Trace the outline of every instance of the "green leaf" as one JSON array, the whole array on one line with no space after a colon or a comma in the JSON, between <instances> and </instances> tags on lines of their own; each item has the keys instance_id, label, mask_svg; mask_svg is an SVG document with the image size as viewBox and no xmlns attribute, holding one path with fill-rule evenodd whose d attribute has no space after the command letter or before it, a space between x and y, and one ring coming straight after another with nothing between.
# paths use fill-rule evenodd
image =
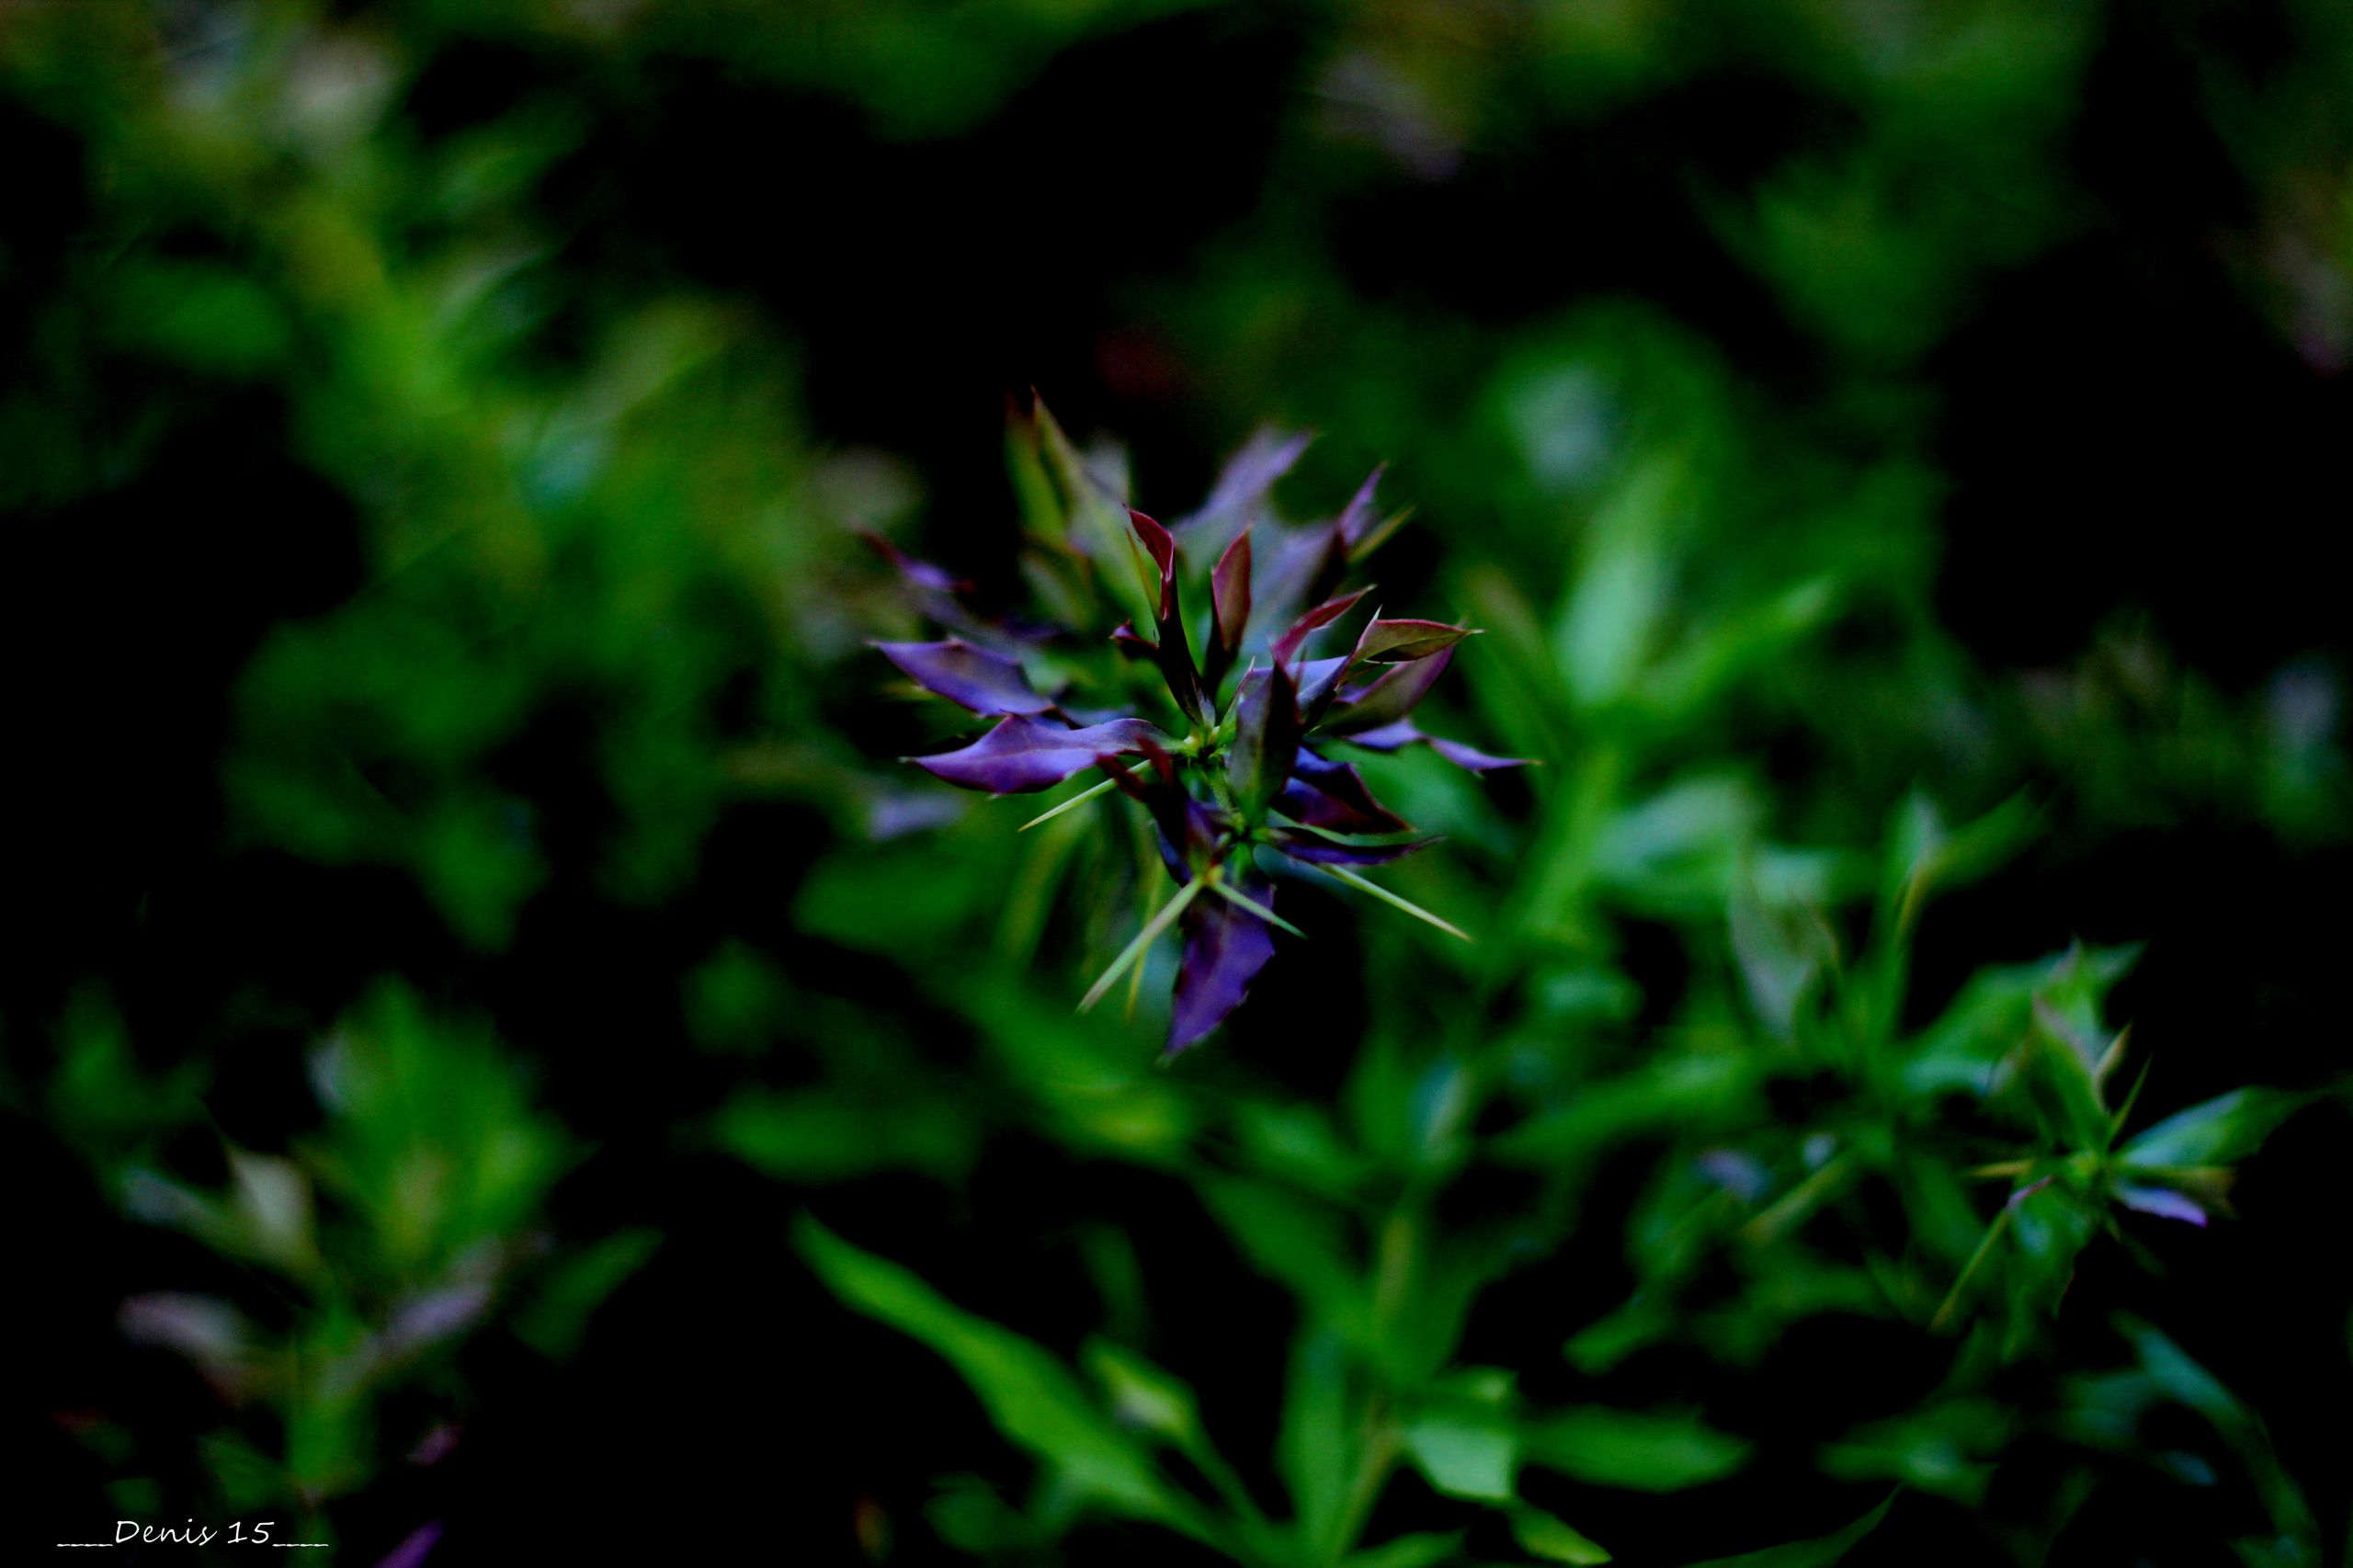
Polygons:
<instances>
[{"instance_id":1,"label":"green leaf","mask_svg":"<svg viewBox=\"0 0 2353 1568\"><path fill-rule=\"evenodd\" d=\"M1451 1409L1426 1413L1404 1427L1403 1438L1408 1453L1434 1489L1449 1496L1485 1501L1510 1501L1515 1495L1514 1480L1518 1465L1517 1436L1501 1413Z\"/></svg>"},{"instance_id":2,"label":"green leaf","mask_svg":"<svg viewBox=\"0 0 2353 1568\"><path fill-rule=\"evenodd\" d=\"M1509 1517L1514 1537L1526 1551L1548 1561L1574 1564L1597 1564L1611 1561L1611 1553L1553 1515L1522 1504L1510 1508Z\"/></svg>"},{"instance_id":3,"label":"green leaf","mask_svg":"<svg viewBox=\"0 0 2353 1568\"><path fill-rule=\"evenodd\" d=\"M1883 1520L1899 1493L1893 1493L1867 1515L1839 1530L1824 1536L1693 1564L1688 1568L1830 1568Z\"/></svg>"},{"instance_id":4,"label":"green leaf","mask_svg":"<svg viewBox=\"0 0 2353 1568\"><path fill-rule=\"evenodd\" d=\"M1440 1534L1425 1532L1400 1537L1374 1548L1351 1554L1345 1561L1346 1568L1432 1568L1459 1561L1463 1539L1462 1532Z\"/></svg>"},{"instance_id":5,"label":"green leaf","mask_svg":"<svg viewBox=\"0 0 2353 1568\"><path fill-rule=\"evenodd\" d=\"M1202 1431L1194 1395L1188 1386L1125 1348L1100 1339L1089 1342L1084 1352L1085 1364L1104 1388L1118 1416L1188 1450L1200 1442Z\"/></svg>"},{"instance_id":6,"label":"green leaf","mask_svg":"<svg viewBox=\"0 0 2353 1568\"><path fill-rule=\"evenodd\" d=\"M1708 1483L1735 1471L1746 1460L1751 1445L1688 1417L1586 1408L1529 1426L1522 1432L1522 1451L1527 1461L1595 1485L1666 1493Z\"/></svg>"},{"instance_id":7,"label":"green leaf","mask_svg":"<svg viewBox=\"0 0 2353 1568\"><path fill-rule=\"evenodd\" d=\"M2311 1101L2313 1096L2252 1086L2235 1090L2177 1114L2131 1139L2120 1153L2123 1163L2143 1169L2201 1167L2228 1165L2250 1156L2279 1124Z\"/></svg>"},{"instance_id":8,"label":"green leaf","mask_svg":"<svg viewBox=\"0 0 2353 1568\"><path fill-rule=\"evenodd\" d=\"M1084 1494L1129 1517L1167 1525L1199 1540L1209 1534L1195 1505L1167 1486L1129 1436L1097 1408L1073 1373L1040 1346L993 1323L962 1312L933 1291L909 1270L852 1246L805 1216L796 1224L796 1245L825 1284L849 1306L922 1342L948 1360L969 1383L1004 1436L1055 1466Z\"/></svg>"},{"instance_id":9,"label":"green leaf","mask_svg":"<svg viewBox=\"0 0 2353 1568\"><path fill-rule=\"evenodd\" d=\"M1351 1420L1346 1344L1334 1331L1312 1330L1300 1335L1291 1356L1275 1459L1290 1493L1301 1532L1313 1554L1327 1557L1345 1548L1346 1541L1335 1539L1343 1532L1357 1449L1355 1427Z\"/></svg>"}]
</instances>

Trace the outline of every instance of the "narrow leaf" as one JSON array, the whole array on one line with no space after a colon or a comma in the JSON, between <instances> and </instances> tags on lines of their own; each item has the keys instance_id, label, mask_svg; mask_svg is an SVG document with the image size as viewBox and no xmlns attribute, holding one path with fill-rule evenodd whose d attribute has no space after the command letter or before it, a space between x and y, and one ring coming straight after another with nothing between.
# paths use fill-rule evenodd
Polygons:
<instances>
[{"instance_id":1,"label":"narrow leaf","mask_svg":"<svg viewBox=\"0 0 2353 1568\"><path fill-rule=\"evenodd\" d=\"M1204 686L1212 698L1238 657L1250 614L1252 555L1250 535L1246 528L1220 556L1211 574L1212 636L1205 659Z\"/></svg>"},{"instance_id":2,"label":"narrow leaf","mask_svg":"<svg viewBox=\"0 0 2353 1568\"><path fill-rule=\"evenodd\" d=\"M1051 787L1105 756L1136 754L1146 744L1167 740L1164 734L1142 720L1120 719L1081 728L1066 728L1021 714L1008 717L977 741L957 750L910 759L945 782L997 794L1030 792Z\"/></svg>"},{"instance_id":3,"label":"narrow leaf","mask_svg":"<svg viewBox=\"0 0 2353 1568\"><path fill-rule=\"evenodd\" d=\"M1082 1492L1130 1516L1198 1532L1197 1507L1165 1485L1131 1439L1097 1409L1072 1371L1037 1344L953 1306L907 1269L853 1246L805 1216L795 1228L796 1246L824 1283L849 1306L926 1345L949 1361L978 1395L994 1423L1008 1438L1059 1468Z\"/></svg>"},{"instance_id":4,"label":"narrow leaf","mask_svg":"<svg viewBox=\"0 0 2353 1568\"><path fill-rule=\"evenodd\" d=\"M918 685L974 712L988 715L1037 715L1051 710L1054 703L1032 688L1018 661L976 647L958 638L936 642L877 642L873 646Z\"/></svg>"},{"instance_id":5,"label":"narrow leaf","mask_svg":"<svg viewBox=\"0 0 2353 1568\"><path fill-rule=\"evenodd\" d=\"M1262 820L1290 778L1299 749L1302 731L1295 687L1290 674L1279 664L1246 676L1238 700L1235 735L1229 759L1229 781L1245 824L1254 825Z\"/></svg>"},{"instance_id":6,"label":"narrow leaf","mask_svg":"<svg viewBox=\"0 0 2353 1568\"><path fill-rule=\"evenodd\" d=\"M1421 660L1449 649L1473 633L1472 630L1424 619L1376 619L1368 624L1356 645L1354 658L1357 663L1403 664Z\"/></svg>"},{"instance_id":7,"label":"narrow leaf","mask_svg":"<svg viewBox=\"0 0 2353 1568\"><path fill-rule=\"evenodd\" d=\"M1173 1056L1197 1042L1240 1006L1252 981L1274 954L1268 924L1242 904L1272 900L1272 889L1260 881L1244 885L1242 901L1219 900L1198 903L1186 918L1187 942L1175 989L1166 1055ZM1203 883L1197 881L1183 891L1195 892Z\"/></svg>"},{"instance_id":8,"label":"narrow leaf","mask_svg":"<svg viewBox=\"0 0 2353 1568\"><path fill-rule=\"evenodd\" d=\"M1312 633L1343 616L1370 590L1367 589L1326 600L1303 613L1272 645L1272 656L1279 662L1288 664L1300 651Z\"/></svg>"}]
</instances>

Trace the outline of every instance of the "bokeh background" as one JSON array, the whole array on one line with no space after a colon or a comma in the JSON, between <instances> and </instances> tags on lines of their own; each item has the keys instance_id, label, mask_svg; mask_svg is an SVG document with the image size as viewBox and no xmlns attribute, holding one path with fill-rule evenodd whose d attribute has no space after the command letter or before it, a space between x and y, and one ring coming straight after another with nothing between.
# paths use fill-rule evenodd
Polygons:
<instances>
[{"instance_id":1,"label":"bokeh background","mask_svg":"<svg viewBox=\"0 0 2353 1568\"><path fill-rule=\"evenodd\" d=\"M1042 1347L1124 1434L1156 1430L1091 1345L1120 1344L1188 1384L1242 1492L1279 1518L1313 1513L1316 1328L1377 1298L1391 1231L1423 1237L1394 1343L1352 1346L1391 1399L1599 1413L1527 1439L1524 1494L1634 1563L1684 1562L1826 1531L1907 1488L1855 1562L2341 1562L2351 1506L2343 1098L2290 1119L2206 1229L2136 1213L2038 1275L2023 1252L1973 1329L1927 1324L2002 1192L1870 1187L1803 1186L1838 1140L1917 1118L1788 1040L1844 956L1887 950L1873 891L1939 867L1873 1028L1891 1041L2091 967L2090 1021L2133 1028L2137 1128L2244 1083L2325 1090L2346 1063L2343 533L2353 347L2353 12L2333 0L483 0L364 5L0 0L0 504L16 546L0 585L9 694L0 1143L13 1203L9 1554L141 1520L273 1518L351 1562L509 1562L604 1549L776 1562L1215 1562L1220 1551L1105 1500L986 1381L879 1322L868 1253ZM1018 606L1024 517L1006 444L1033 390L1161 516L1189 512L1255 431L1318 433L1272 505L1329 516L1377 462L1415 520L1378 559L1389 607L1487 628L1456 664L1440 727L1543 766L1482 784L1411 756L1378 771L1412 817L1449 835L1396 879L1481 937L1470 948L1317 887L1289 895L1302 926L1229 1029L1163 1071L1152 985L1131 1017L1070 1006L1136 917L1106 869L1130 843L1116 801L1040 834L898 763L960 733L865 645L919 626L867 528ZM1461 1529L1461 1561L1545 1558L1543 1532L1449 1469L1426 1416L1361 1542Z\"/></svg>"}]
</instances>

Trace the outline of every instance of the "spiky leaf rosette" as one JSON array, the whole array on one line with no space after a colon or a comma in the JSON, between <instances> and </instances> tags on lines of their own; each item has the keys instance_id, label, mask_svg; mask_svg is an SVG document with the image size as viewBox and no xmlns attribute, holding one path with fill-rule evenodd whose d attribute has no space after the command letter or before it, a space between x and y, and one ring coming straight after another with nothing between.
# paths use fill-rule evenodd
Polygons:
<instances>
[{"instance_id":1,"label":"spiky leaf rosette","mask_svg":"<svg viewBox=\"0 0 2353 1568\"><path fill-rule=\"evenodd\" d=\"M1273 953L1277 889L1270 869L1326 875L1461 937L1459 929L1359 875L1432 843L1380 801L1337 745L1381 754L1421 744L1474 775L1521 764L1419 730L1412 716L1472 630L1434 620L1372 616L1344 635L1369 590L1342 591L1342 578L1403 519L1376 513L1377 470L1336 517L1303 527L1276 517L1267 493L1298 458L1306 438L1263 432L1230 461L1207 505L1171 527L1129 506L1112 486L1118 465L1082 458L1041 406L1014 423L1013 455L1039 556L1031 579L1071 625L1058 633L982 616L969 605L969 584L883 546L923 613L958 633L940 641L876 644L916 687L995 723L960 747L909 759L949 784L998 795L1043 790L1092 769L1107 775L1036 822L1116 790L1143 807L1176 892L1156 907L1086 997L1090 1007L1170 929L1182 938L1166 1050L1173 1054L1196 1043L1232 1014Z\"/></svg>"}]
</instances>

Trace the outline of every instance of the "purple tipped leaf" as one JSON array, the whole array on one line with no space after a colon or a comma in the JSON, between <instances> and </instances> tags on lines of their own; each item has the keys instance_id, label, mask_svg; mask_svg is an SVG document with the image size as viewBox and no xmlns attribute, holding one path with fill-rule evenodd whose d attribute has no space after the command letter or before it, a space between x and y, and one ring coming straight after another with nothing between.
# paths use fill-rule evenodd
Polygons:
<instances>
[{"instance_id":1,"label":"purple tipped leaf","mask_svg":"<svg viewBox=\"0 0 2353 1568\"><path fill-rule=\"evenodd\" d=\"M1188 548L1204 553L1223 549L1231 540L1258 521L1266 513L1266 503L1272 485L1292 468L1313 437L1305 434L1288 434L1269 427L1256 432L1224 466L1209 498L1199 510L1176 523L1175 531L1184 536Z\"/></svg>"},{"instance_id":2,"label":"purple tipped leaf","mask_svg":"<svg viewBox=\"0 0 2353 1568\"><path fill-rule=\"evenodd\" d=\"M1142 719L1119 719L1074 730L1021 714L1006 718L977 741L957 750L910 759L946 782L996 794L1031 792L1051 787L1107 756L1133 755L1167 738Z\"/></svg>"},{"instance_id":3,"label":"purple tipped leaf","mask_svg":"<svg viewBox=\"0 0 2353 1568\"><path fill-rule=\"evenodd\" d=\"M1205 663L1204 686L1212 698L1239 654L1251 609L1252 550L1249 531L1246 528L1220 556L1211 574L1212 634Z\"/></svg>"},{"instance_id":4,"label":"purple tipped leaf","mask_svg":"<svg viewBox=\"0 0 2353 1568\"><path fill-rule=\"evenodd\" d=\"M1303 747L1297 754L1290 781L1281 797L1280 809L1298 822L1330 832L1377 835L1412 832L1411 825L1379 803L1355 767L1328 760Z\"/></svg>"},{"instance_id":5,"label":"purple tipped leaf","mask_svg":"<svg viewBox=\"0 0 2353 1568\"><path fill-rule=\"evenodd\" d=\"M1483 753L1465 744L1436 736L1424 736L1433 752L1454 766L1475 774L1529 766L1530 759L1504 757Z\"/></svg>"},{"instance_id":6,"label":"purple tipped leaf","mask_svg":"<svg viewBox=\"0 0 2353 1568\"><path fill-rule=\"evenodd\" d=\"M1133 661L1145 662L1156 659L1157 650L1154 643L1135 631L1131 621L1123 621L1108 638L1123 656Z\"/></svg>"},{"instance_id":7,"label":"purple tipped leaf","mask_svg":"<svg viewBox=\"0 0 2353 1568\"><path fill-rule=\"evenodd\" d=\"M1138 749L1150 765L1142 768L1130 767L1112 758L1103 763L1115 786L1145 806L1154 822L1161 851L1173 875L1181 883L1191 880L1191 866L1208 863L1224 824L1211 810L1190 797L1180 781L1173 757L1154 741L1147 740Z\"/></svg>"},{"instance_id":8,"label":"purple tipped leaf","mask_svg":"<svg viewBox=\"0 0 2353 1568\"><path fill-rule=\"evenodd\" d=\"M1359 639L1352 658L1362 664L1403 664L1425 659L1450 648L1473 633L1471 630L1429 620L1405 619L1376 619L1368 624Z\"/></svg>"},{"instance_id":9,"label":"purple tipped leaf","mask_svg":"<svg viewBox=\"0 0 2353 1568\"><path fill-rule=\"evenodd\" d=\"M1252 825L1263 819L1291 773L1302 736L1296 688L1289 673L1279 664L1246 676L1236 704L1236 731L1229 759L1229 779L1244 822Z\"/></svg>"},{"instance_id":10,"label":"purple tipped leaf","mask_svg":"<svg viewBox=\"0 0 2353 1568\"><path fill-rule=\"evenodd\" d=\"M873 646L920 687L977 713L987 715L1037 715L1051 710L1055 704L1031 687L1018 661L953 638L938 642L877 642Z\"/></svg>"},{"instance_id":11,"label":"purple tipped leaf","mask_svg":"<svg viewBox=\"0 0 2353 1568\"><path fill-rule=\"evenodd\" d=\"M972 583L931 563L909 556L892 541L876 532L861 529L858 535L864 543L910 584L928 591L950 595L968 593L973 588Z\"/></svg>"},{"instance_id":12,"label":"purple tipped leaf","mask_svg":"<svg viewBox=\"0 0 2353 1568\"><path fill-rule=\"evenodd\" d=\"M1311 827L1278 825L1267 831L1265 842L1281 853L1296 860L1317 866L1369 866L1387 864L1438 841L1434 836L1397 842L1373 843L1345 839Z\"/></svg>"},{"instance_id":13,"label":"purple tipped leaf","mask_svg":"<svg viewBox=\"0 0 2353 1568\"><path fill-rule=\"evenodd\" d=\"M1370 589L1360 589L1354 593L1324 601L1302 615L1272 643L1271 655L1277 662L1288 664L1296 656L1313 632L1338 619L1361 599Z\"/></svg>"},{"instance_id":14,"label":"purple tipped leaf","mask_svg":"<svg viewBox=\"0 0 2353 1568\"><path fill-rule=\"evenodd\" d=\"M1351 690L1320 724L1320 729L1332 733L1351 733L1385 727L1404 719L1422 699L1451 663L1452 649L1444 649L1429 657L1387 670L1363 688Z\"/></svg>"},{"instance_id":15,"label":"purple tipped leaf","mask_svg":"<svg viewBox=\"0 0 2353 1568\"><path fill-rule=\"evenodd\" d=\"M1387 465L1383 463L1373 470L1344 509L1336 522L1336 528L1345 545L1352 551L1371 532L1377 517L1375 496Z\"/></svg>"},{"instance_id":16,"label":"purple tipped leaf","mask_svg":"<svg viewBox=\"0 0 2353 1568\"><path fill-rule=\"evenodd\" d=\"M1529 760L1491 756L1463 744L1424 733L1410 720L1401 720L1377 728L1331 736L1343 743L1386 755L1414 744L1426 744L1438 756L1464 770L1481 774L1500 769L1529 766Z\"/></svg>"},{"instance_id":17,"label":"purple tipped leaf","mask_svg":"<svg viewBox=\"0 0 2353 1568\"><path fill-rule=\"evenodd\" d=\"M1135 538L1142 543L1158 574L1156 655L1165 684L1179 708L1188 717L1199 722L1204 715L1200 679L1193 661L1183 625L1176 578L1176 545L1168 530L1150 517L1130 507L1128 514Z\"/></svg>"},{"instance_id":18,"label":"purple tipped leaf","mask_svg":"<svg viewBox=\"0 0 2353 1568\"><path fill-rule=\"evenodd\" d=\"M1312 727L1333 698L1348 664L1347 656L1342 655L1320 660L1302 660L1296 667L1303 722Z\"/></svg>"},{"instance_id":19,"label":"purple tipped leaf","mask_svg":"<svg viewBox=\"0 0 2353 1568\"><path fill-rule=\"evenodd\" d=\"M1173 1056L1194 1045L1234 1011L1245 999L1248 987L1274 953L1272 935L1268 923L1227 899L1211 897L1197 899L1182 918L1186 942L1176 983L1166 1053ZM1237 890L1251 901L1272 909L1273 888L1260 879L1237 880Z\"/></svg>"}]
</instances>

